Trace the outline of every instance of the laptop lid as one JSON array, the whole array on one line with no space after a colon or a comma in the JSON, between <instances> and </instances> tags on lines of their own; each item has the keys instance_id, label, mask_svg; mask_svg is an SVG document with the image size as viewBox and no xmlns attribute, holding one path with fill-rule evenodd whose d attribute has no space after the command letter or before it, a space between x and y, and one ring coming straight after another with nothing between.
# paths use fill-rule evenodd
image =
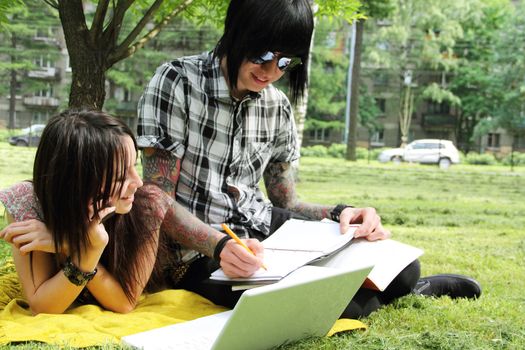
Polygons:
<instances>
[{"instance_id":1,"label":"laptop lid","mask_svg":"<svg viewBox=\"0 0 525 350\"><path fill-rule=\"evenodd\" d=\"M197 319L123 337L123 343L137 348L148 350L173 349L194 349L205 350L266 349L312 336L325 336L362 284L373 266L369 266L352 269L344 269L313 266L304 266L284 278L279 282L245 291L233 310Z\"/></svg>"},{"instance_id":2,"label":"laptop lid","mask_svg":"<svg viewBox=\"0 0 525 350\"><path fill-rule=\"evenodd\" d=\"M365 279L372 267L368 266L352 270L346 270L312 266L304 266L277 283L253 289L247 290L242 296L212 347L215 350L253 349L266 349L312 336L325 336L339 317Z\"/></svg>"}]
</instances>

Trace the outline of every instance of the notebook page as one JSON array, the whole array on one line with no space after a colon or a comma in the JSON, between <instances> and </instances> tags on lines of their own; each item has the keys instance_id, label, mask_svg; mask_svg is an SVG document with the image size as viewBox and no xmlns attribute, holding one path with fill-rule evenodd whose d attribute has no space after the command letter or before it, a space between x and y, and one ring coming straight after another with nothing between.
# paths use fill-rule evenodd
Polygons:
<instances>
[{"instance_id":1,"label":"notebook page","mask_svg":"<svg viewBox=\"0 0 525 350\"><path fill-rule=\"evenodd\" d=\"M210 279L224 281L250 281L254 282L259 281L275 281L282 278L298 268L306 264L320 255L316 252L292 251L286 251L269 249L265 249L264 260L267 270L261 269L249 278L230 278L225 275L222 269L219 269L213 272Z\"/></svg>"},{"instance_id":2,"label":"notebook page","mask_svg":"<svg viewBox=\"0 0 525 350\"><path fill-rule=\"evenodd\" d=\"M358 226L351 226L349 230L345 234L341 234L339 223L331 221L309 221L290 219L283 224L275 233L263 241L263 245L267 248L290 250L317 251L326 254L333 251L349 242L353 237L353 235Z\"/></svg>"}]
</instances>

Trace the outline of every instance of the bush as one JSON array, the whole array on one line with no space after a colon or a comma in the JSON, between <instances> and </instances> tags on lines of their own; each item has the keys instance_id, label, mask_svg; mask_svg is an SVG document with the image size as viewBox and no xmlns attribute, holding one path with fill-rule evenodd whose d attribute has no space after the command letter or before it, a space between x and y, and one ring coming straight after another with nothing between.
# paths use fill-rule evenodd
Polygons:
<instances>
[{"instance_id":1,"label":"bush","mask_svg":"<svg viewBox=\"0 0 525 350\"><path fill-rule=\"evenodd\" d=\"M525 166L525 153L515 152L513 152L513 160L514 166ZM506 156L501 161L503 165L510 166L511 164L511 156L510 154Z\"/></svg>"},{"instance_id":2,"label":"bush","mask_svg":"<svg viewBox=\"0 0 525 350\"><path fill-rule=\"evenodd\" d=\"M328 147L321 145L317 145L306 147L301 148L301 155L307 157L323 157L346 158L346 150L347 146L344 144L335 144L335 143ZM367 160L369 156L369 149L362 147L356 147L356 159L362 159ZM370 150L370 159L374 160L378 158L379 154L384 148L375 148Z\"/></svg>"},{"instance_id":3,"label":"bush","mask_svg":"<svg viewBox=\"0 0 525 350\"><path fill-rule=\"evenodd\" d=\"M465 157L464 161L468 164L477 165L493 165L497 163L496 159L495 159L494 155L487 153L482 154L474 153L468 153Z\"/></svg>"},{"instance_id":4,"label":"bush","mask_svg":"<svg viewBox=\"0 0 525 350\"><path fill-rule=\"evenodd\" d=\"M347 146L344 144L336 144L334 143L329 147L327 151L329 156L337 158L345 158L346 154L346 150Z\"/></svg>"},{"instance_id":5,"label":"bush","mask_svg":"<svg viewBox=\"0 0 525 350\"><path fill-rule=\"evenodd\" d=\"M315 146L303 147L301 149L301 155L307 157L327 157L328 155L328 151L326 147L321 145L313 145Z\"/></svg>"}]
</instances>

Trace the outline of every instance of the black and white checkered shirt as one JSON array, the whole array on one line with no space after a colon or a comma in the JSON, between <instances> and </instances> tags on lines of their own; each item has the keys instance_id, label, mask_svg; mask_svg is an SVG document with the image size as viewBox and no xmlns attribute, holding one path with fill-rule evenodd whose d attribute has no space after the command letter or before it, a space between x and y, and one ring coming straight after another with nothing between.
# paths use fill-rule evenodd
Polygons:
<instances>
[{"instance_id":1,"label":"black and white checkered shirt","mask_svg":"<svg viewBox=\"0 0 525 350\"><path fill-rule=\"evenodd\" d=\"M244 232L246 238L248 230L255 230L268 235L271 218L271 203L264 198L259 186L264 171L268 164L274 162L290 162L299 158L296 131L292 110L289 100L281 91L270 85L259 93L252 93L239 101L232 98L221 70L219 60L212 57L212 52L195 56L180 58L160 66L146 88L138 106L138 142L140 147L154 147L170 151L172 155L182 160L176 195L176 200L203 221L217 228L222 223L229 223L234 230Z\"/></svg>"}]
</instances>

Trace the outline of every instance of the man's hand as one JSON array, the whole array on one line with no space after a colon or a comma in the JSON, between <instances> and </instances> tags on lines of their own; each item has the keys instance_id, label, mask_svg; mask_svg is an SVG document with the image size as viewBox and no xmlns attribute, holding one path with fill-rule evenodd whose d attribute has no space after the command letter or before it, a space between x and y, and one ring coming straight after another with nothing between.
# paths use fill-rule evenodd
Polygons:
<instances>
[{"instance_id":1,"label":"man's hand","mask_svg":"<svg viewBox=\"0 0 525 350\"><path fill-rule=\"evenodd\" d=\"M354 236L356 238L365 238L370 241L381 240L386 239L391 237L391 232L383 227L379 216L374 208L368 207L366 208L345 208L340 215L340 229L343 234L347 232L350 224L361 224L359 228L355 231Z\"/></svg>"},{"instance_id":2,"label":"man's hand","mask_svg":"<svg viewBox=\"0 0 525 350\"><path fill-rule=\"evenodd\" d=\"M234 278L235 277L248 277L254 274L263 265L264 249L263 244L256 239L245 239L243 241L255 255L253 255L233 240L228 240L220 254L221 261L220 264L226 276Z\"/></svg>"}]
</instances>

